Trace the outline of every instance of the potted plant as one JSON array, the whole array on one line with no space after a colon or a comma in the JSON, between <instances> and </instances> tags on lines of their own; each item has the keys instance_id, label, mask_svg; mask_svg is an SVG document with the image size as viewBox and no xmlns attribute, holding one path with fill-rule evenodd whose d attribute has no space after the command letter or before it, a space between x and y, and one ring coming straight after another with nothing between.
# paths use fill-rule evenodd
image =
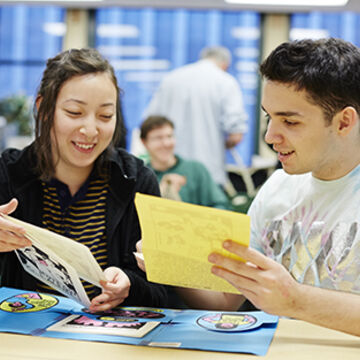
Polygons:
<instances>
[{"instance_id":1,"label":"potted plant","mask_svg":"<svg viewBox=\"0 0 360 360\"><path fill-rule=\"evenodd\" d=\"M4 141L4 147L23 147L32 141L33 133L33 123L32 108L30 98L22 94L15 95L0 99L0 115L6 119L6 123L7 131L5 131L6 135Z\"/></svg>"},{"instance_id":2,"label":"potted plant","mask_svg":"<svg viewBox=\"0 0 360 360\"><path fill-rule=\"evenodd\" d=\"M0 116L5 116L8 125L13 123L17 125L18 134L27 136L32 135L33 130L32 121L32 111L29 99L26 95L19 94L21 95L14 95L0 100Z\"/></svg>"}]
</instances>

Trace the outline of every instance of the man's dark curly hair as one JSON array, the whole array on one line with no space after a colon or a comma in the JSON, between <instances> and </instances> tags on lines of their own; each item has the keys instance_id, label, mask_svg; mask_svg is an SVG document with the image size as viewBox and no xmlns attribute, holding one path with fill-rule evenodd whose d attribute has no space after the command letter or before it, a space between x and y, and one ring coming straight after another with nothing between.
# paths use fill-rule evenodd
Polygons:
<instances>
[{"instance_id":1,"label":"man's dark curly hair","mask_svg":"<svg viewBox=\"0 0 360 360\"><path fill-rule=\"evenodd\" d=\"M260 73L264 79L294 86L297 91L306 90L310 102L322 108L327 122L331 123L333 116L347 106L351 106L355 108L358 114L360 114L360 52L359 48L352 44L341 39L329 38L327 39L312 40L308 39L283 43L276 48L265 60L260 67Z\"/></svg>"}]
</instances>

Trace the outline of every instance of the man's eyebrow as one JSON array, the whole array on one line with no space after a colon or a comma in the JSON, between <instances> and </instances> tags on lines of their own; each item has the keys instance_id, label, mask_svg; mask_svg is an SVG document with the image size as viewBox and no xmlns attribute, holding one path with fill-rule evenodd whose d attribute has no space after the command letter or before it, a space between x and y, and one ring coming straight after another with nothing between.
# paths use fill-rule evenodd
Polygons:
<instances>
[{"instance_id":1,"label":"man's eyebrow","mask_svg":"<svg viewBox=\"0 0 360 360\"><path fill-rule=\"evenodd\" d=\"M284 116L288 117L295 116L302 116L302 114L298 112L290 111L278 111L280 112L275 112L275 115L278 116Z\"/></svg>"},{"instance_id":2,"label":"man's eyebrow","mask_svg":"<svg viewBox=\"0 0 360 360\"><path fill-rule=\"evenodd\" d=\"M291 117L292 116L304 116L300 113L295 111L277 111L279 112L275 112L274 115L279 116ZM261 107L262 109L267 115L268 113L264 107L262 106Z\"/></svg>"}]
</instances>

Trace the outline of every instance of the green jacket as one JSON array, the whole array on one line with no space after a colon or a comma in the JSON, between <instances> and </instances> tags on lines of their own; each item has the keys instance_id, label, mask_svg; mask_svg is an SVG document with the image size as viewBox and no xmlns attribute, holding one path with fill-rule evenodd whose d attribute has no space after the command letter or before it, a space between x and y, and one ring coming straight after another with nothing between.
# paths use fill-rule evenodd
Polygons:
<instances>
[{"instance_id":1,"label":"green jacket","mask_svg":"<svg viewBox=\"0 0 360 360\"><path fill-rule=\"evenodd\" d=\"M158 171L153 169L157 177L159 182L165 174L175 173L186 177L186 184L181 189L179 193L182 201L194 204L225 209L231 209L231 206L224 192L214 181L205 166L200 162L184 159L179 156L176 156L177 161L174 166L165 171ZM147 166L151 167L150 162Z\"/></svg>"}]
</instances>

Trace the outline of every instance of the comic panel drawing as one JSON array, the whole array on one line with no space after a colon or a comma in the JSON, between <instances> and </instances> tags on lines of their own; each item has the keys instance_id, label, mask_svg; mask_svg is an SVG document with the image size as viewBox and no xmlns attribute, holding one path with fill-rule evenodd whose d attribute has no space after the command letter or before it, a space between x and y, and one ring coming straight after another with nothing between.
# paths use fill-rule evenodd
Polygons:
<instances>
[{"instance_id":1,"label":"comic panel drawing","mask_svg":"<svg viewBox=\"0 0 360 360\"><path fill-rule=\"evenodd\" d=\"M25 270L33 276L68 297L82 304L87 307L90 305L90 301L76 272L72 267L45 247L37 245L34 245L16 250L17 257Z\"/></svg>"},{"instance_id":2,"label":"comic panel drawing","mask_svg":"<svg viewBox=\"0 0 360 360\"><path fill-rule=\"evenodd\" d=\"M161 323L159 322L147 321L143 321L136 318L123 317L104 315L95 316L79 315L72 315L47 328L47 331L82 333L109 335L113 335L140 338L144 336Z\"/></svg>"}]
</instances>

